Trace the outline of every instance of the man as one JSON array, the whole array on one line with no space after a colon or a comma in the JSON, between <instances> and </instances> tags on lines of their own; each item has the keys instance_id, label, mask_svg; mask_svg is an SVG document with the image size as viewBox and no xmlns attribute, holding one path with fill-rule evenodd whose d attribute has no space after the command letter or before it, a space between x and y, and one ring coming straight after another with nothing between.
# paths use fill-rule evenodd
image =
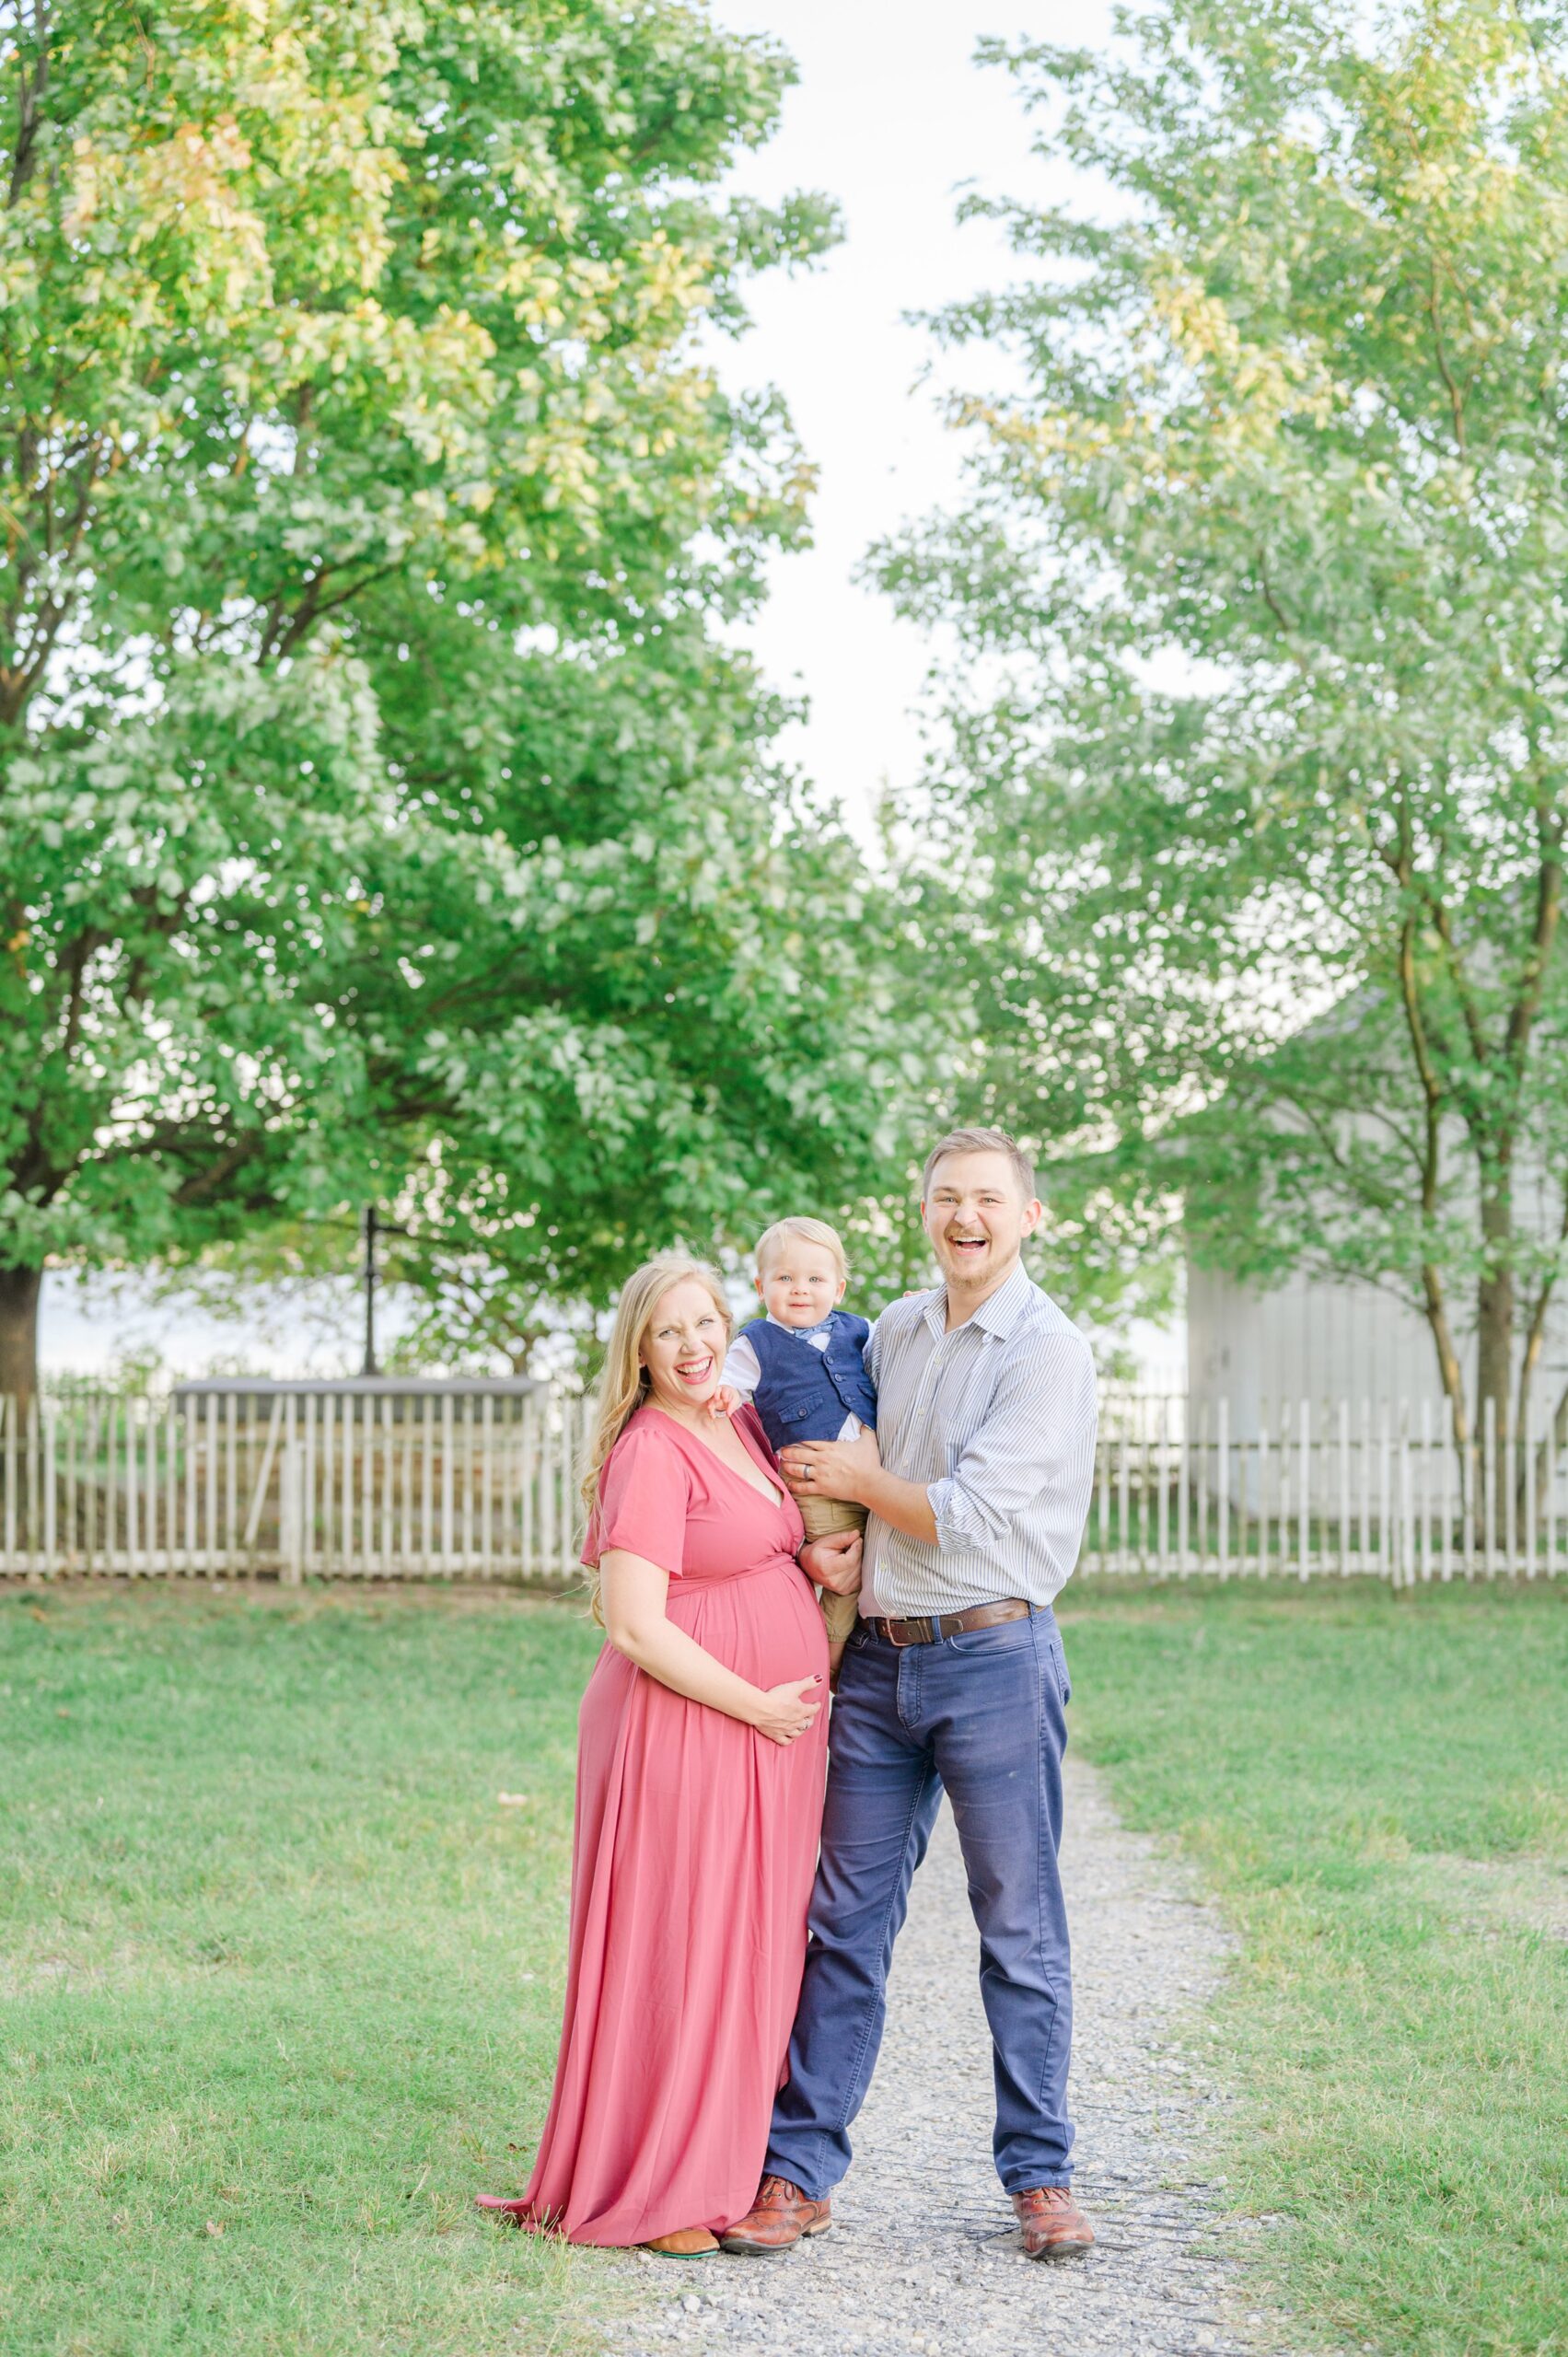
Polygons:
<instances>
[{"instance_id":1,"label":"man","mask_svg":"<svg viewBox=\"0 0 1568 2357\"><path fill-rule=\"evenodd\" d=\"M886 1978L912 1875L923 1856L944 1789L951 1801L981 1941L981 1984L994 2050L995 2161L1031 2258L1057 2259L1086 2250L1095 2235L1071 2193L1073 2131L1065 2105L1072 2013L1068 1937L1058 1869L1068 1674L1051 1604L1073 1570L1092 1490L1097 1386L1086 1340L1022 1269L1021 1246L1043 1215L1028 1156L1000 1130L964 1128L941 1139L925 1164L921 1214L946 1283L886 1309L866 1349L878 1396L877 1437L799 1445L781 1459L793 1490L861 1502L869 1509L858 1625L846 1648L831 1724L830 1774L804 1982L757 2205L720 2238L731 2252L774 2253L830 2224L830 2195L852 2157L848 2131L868 2088L884 2024Z\"/></svg>"}]
</instances>

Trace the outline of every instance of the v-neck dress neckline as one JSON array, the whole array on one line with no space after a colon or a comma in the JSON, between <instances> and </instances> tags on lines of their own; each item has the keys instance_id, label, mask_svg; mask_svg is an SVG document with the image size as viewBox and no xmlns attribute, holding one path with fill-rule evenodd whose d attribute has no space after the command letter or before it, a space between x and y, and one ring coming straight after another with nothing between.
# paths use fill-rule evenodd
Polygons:
<instances>
[{"instance_id":1,"label":"v-neck dress neckline","mask_svg":"<svg viewBox=\"0 0 1568 2357\"><path fill-rule=\"evenodd\" d=\"M762 1499L764 1493L688 1426L650 1401L657 1413L692 1444ZM776 1480L749 1445L745 1432L737 1420L732 1418L729 1426L766 1481L772 1503L778 1511L784 1511L790 1494L781 1480Z\"/></svg>"}]
</instances>

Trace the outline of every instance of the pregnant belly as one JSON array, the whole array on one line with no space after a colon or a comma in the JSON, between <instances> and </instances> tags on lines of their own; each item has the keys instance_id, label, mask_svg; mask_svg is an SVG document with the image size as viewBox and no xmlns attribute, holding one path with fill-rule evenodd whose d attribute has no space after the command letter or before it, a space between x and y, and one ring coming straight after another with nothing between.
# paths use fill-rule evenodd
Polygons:
<instances>
[{"instance_id":1,"label":"pregnant belly","mask_svg":"<svg viewBox=\"0 0 1568 2357\"><path fill-rule=\"evenodd\" d=\"M666 1608L668 1619L725 1666L761 1689L826 1672L826 1639L821 1616L810 1585L792 1559L786 1558L753 1572L723 1580L670 1581Z\"/></svg>"}]
</instances>

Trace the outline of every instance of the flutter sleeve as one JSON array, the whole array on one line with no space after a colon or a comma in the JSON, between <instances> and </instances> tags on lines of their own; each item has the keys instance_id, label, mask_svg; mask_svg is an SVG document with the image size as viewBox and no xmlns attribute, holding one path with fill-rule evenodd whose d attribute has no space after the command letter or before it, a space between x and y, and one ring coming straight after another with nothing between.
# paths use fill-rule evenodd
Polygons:
<instances>
[{"instance_id":1,"label":"flutter sleeve","mask_svg":"<svg viewBox=\"0 0 1568 2357\"><path fill-rule=\"evenodd\" d=\"M682 1573L685 1533L690 1499L690 1476L677 1441L637 1418L626 1428L613 1448L601 1474L599 1502L590 1519L582 1561L596 1569L606 1551L618 1549L636 1555L677 1577Z\"/></svg>"}]
</instances>

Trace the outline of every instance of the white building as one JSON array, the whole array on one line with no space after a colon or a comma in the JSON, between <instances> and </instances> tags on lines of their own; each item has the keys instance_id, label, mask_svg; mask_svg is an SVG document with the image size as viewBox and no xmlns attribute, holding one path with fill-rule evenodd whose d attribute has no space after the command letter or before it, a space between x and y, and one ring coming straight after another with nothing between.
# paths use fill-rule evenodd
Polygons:
<instances>
[{"instance_id":1,"label":"white building","mask_svg":"<svg viewBox=\"0 0 1568 2357\"><path fill-rule=\"evenodd\" d=\"M1418 1420L1423 1402L1446 1414L1432 1332L1425 1318L1392 1293L1366 1283L1341 1282L1299 1271L1267 1290L1189 1261L1187 1275L1189 1396L1193 1414L1229 1399L1231 1429L1239 1434L1256 1434L1265 1411L1274 1424L1283 1407L1302 1401L1408 1406ZM1568 1387L1568 1282L1560 1281L1532 1387L1532 1422L1546 1418ZM1469 1304L1457 1299L1450 1307L1469 1397L1474 1397L1476 1343L1465 1322Z\"/></svg>"},{"instance_id":2,"label":"white building","mask_svg":"<svg viewBox=\"0 0 1568 2357\"><path fill-rule=\"evenodd\" d=\"M1365 1283L1337 1283L1298 1271L1269 1291L1190 1261L1187 1269L1188 1393L1193 1409L1229 1399L1233 1429L1255 1434L1265 1404L1272 1419L1285 1403L1372 1399L1375 1403L1435 1401L1443 1398L1431 1332L1424 1319L1389 1294Z\"/></svg>"}]
</instances>

